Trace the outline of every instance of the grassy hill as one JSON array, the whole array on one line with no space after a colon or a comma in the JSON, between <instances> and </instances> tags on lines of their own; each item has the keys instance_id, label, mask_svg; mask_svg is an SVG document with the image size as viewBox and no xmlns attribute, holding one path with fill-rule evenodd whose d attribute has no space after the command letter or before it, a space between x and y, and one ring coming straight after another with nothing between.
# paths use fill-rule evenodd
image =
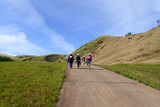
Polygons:
<instances>
[{"instance_id":1,"label":"grassy hill","mask_svg":"<svg viewBox=\"0 0 160 107\"><path fill-rule=\"evenodd\" d=\"M40 56L26 55L16 56L15 58L16 60L25 61L39 61L52 62L66 62L66 55L55 54L52 54L48 55Z\"/></svg>"},{"instance_id":2,"label":"grassy hill","mask_svg":"<svg viewBox=\"0 0 160 107\"><path fill-rule=\"evenodd\" d=\"M146 32L132 35L130 35L123 37L119 37L103 36L96 39L84 45L75 51L74 53L81 53L81 55L86 55L87 53L91 53L93 57L93 62L94 64L105 65L121 63L148 63L155 64L160 63L160 27L156 27Z\"/></svg>"},{"instance_id":3,"label":"grassy hill","mask_svg":"<svg viewBox=\"0 0 160 107\"><path fill-rule=\"evenodd\" d=\"M105 41L106 42L112 38L115 38L111 36L102 36L92 41L85 44L79 48L74 51L73 54L74 55L76 55L78 52L81 56L86 55L89 53L94 53L94 50L101 46L101 43L102 45Z\"/></svg>"}]
</instances>

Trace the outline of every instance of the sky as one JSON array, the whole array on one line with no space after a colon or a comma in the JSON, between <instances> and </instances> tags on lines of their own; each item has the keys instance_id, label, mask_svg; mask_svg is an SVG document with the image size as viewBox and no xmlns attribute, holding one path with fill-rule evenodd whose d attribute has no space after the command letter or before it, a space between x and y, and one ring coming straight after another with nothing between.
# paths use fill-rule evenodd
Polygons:
<instances>
[{"instance_id":1,"label":"sky","mask_svg":"<svg viewBox=\"0 0 160 107\"><path fill-rule=\"evenodd\" d=\"M104 35L117 36L125 36L129 31L133 34L145 32L153 28L158 26L156 21L160 19L160 0L0 0L0 53L5 53L11 55L36 55L61 54L67 54L71 53L78 48L87 43L99 37Z\"/></svg>"}]
</instances>

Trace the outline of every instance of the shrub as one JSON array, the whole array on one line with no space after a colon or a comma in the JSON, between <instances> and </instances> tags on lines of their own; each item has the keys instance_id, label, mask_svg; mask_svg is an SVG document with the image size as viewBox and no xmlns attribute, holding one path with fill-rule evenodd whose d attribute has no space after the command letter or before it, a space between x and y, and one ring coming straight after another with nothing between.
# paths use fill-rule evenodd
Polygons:
<instances>
[{"instance_id":1,"label":"shrub","mask_svg":"<svg viewBox=\"0 0 160 107\"><path fill-rule=\"evenodd\" d=\"M0 56L0 62L9 61L13 61L10 57L4 56Z\"/></svg>"}]
</instances>

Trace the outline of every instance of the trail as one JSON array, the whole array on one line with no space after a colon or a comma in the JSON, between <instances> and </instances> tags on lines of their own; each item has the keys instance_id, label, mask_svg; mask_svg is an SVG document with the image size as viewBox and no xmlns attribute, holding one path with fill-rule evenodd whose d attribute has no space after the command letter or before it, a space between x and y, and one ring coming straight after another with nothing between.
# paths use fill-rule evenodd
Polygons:
<instances>
[{"instance_id":1,"label":"trail","mask_svg":"<svg viewBox=\"0 0 160 107\"><path fill-rule=\"evenodd\" d=\"M82 65L80 69L77 69L75 64L72 69L68 68L67 68L65 81L61 90L61 94L59 98L59 102L57 104L58 107L160 107L160 91L154 89L150 87L143 85L143 84L136 81L132 80L110 71L100 67L93 66L89 69L88 70L86 66Z\"/></svg>"}]
</instances>

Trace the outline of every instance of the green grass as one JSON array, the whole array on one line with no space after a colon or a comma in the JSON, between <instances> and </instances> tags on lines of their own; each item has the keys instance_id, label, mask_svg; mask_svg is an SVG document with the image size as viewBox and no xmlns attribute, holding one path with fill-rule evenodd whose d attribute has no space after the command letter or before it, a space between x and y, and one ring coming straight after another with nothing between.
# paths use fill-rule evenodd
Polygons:
<instances>
[{"instance_id":1,"label":"green grass","mask_svg":"<svg viewBox=\"0 0 160 107\"><path fill-rule=\"evenodd\" d=\"M153 65L151 64L115 64L117 65L104 66L106 65L102 65L100 66L115 72L119 74L121 74L125 76L138 81L154 88L158 90L160 90L160 64Z\"/></svg>"},{"instance_id":2,"label":"green grass","mask_svg":"<svg viewBox=\"0 0 160 107\"><path fill-rule=\"evenodd\" d=\"M38 106L36 107L43 106L52 106L52 107L56 106L56 102L58 99L59 92L65 76L65 70L67 65L66 63L62 63L54 62L55 63L47 62L17 62L13 61L15 62L0 62L0 106L3 107L10 106L14 107L25 106Z\"/></svg>"}]
</instances>

